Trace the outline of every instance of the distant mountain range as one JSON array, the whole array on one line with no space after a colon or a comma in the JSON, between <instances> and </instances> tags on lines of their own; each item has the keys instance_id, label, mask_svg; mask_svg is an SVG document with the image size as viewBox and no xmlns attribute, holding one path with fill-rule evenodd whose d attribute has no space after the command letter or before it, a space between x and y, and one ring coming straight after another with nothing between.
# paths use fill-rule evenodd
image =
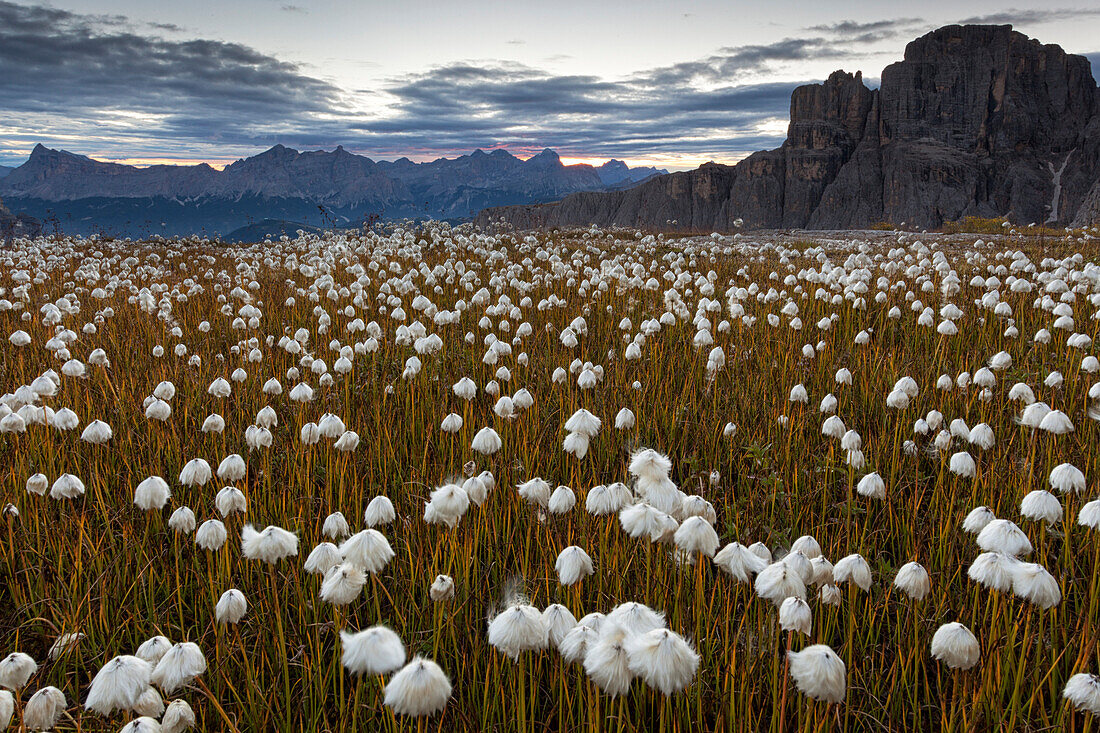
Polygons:
<instances>
[{"instance_id":1,"label":"distant mountain range","mask_svg":"<svg viewBox=\"0 0 1100 733\"><path fill-rule=\"evenodd\" d=\"M834 72L824 83L800 86L792 94L787 139L779 149L757 152L732 167L709 163L695 170L659 176L623 192L576 192L555 203L489 209L476 220L482 224L504 220L520 228L598 224L679 230L732 231L740 224L747 228L860 229L880 222L929 229L964 217L1007 218L1016 223L1047 223L1055 226L1100 224L1100 94L1087 58L1032 39L1005 25L954 25L940 28L907 44L903 59L884 68L878 89L867 88L859 73Z\"/></svg>"},{"instance_id":2,"label":"distant mountain range","mask_svg":"<svg viewBox=\"0 0 1100 733\"><path fill-rule=\"evenodd\" d=\"M667 172L650 167L632 168L615 159L600 166L564 165L556 152L547 149L525 161L501 149L419 164L405 158L394 161L378 161L343 150L302 152L278 145L258 155L236 161L220 172L206 164L187 166L158 165L141 167L98 161L85 156L37 145L24 165L12 169L0 168L0 196L11 211L28 214L44 222L46 230L78 234L100 233L130 236L149 234L225 234L264 221L299 222L308 226L354 226L371 218L407 218L466 219L491 206L552 201L574 192L620 190Z\"/></svg>"}]
</instances>

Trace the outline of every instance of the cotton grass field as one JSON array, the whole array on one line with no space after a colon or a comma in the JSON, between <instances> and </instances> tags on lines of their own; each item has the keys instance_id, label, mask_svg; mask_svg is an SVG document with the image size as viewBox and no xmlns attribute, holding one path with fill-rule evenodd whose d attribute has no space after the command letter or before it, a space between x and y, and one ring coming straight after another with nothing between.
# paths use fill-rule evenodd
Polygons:
<instances>
[{"instance_id":1,"label":"cotton grass field","mask_svg":"<svg viewBox=\"0 0 1100 733\"><path fill-rule=\"evenodd\" d=\"M231 247L196 240L134 243L57 238L18 242L0 253L0 499L0 727L88 731L281 730L554 731L1091 730L1100 711L1100 362L1095 355L1100 301L1096 240L1080 230L1057 240L878 233L873 241L713 235L676 239L631 232L484 233L432 224Z\"/></svg>"}]
</instances>

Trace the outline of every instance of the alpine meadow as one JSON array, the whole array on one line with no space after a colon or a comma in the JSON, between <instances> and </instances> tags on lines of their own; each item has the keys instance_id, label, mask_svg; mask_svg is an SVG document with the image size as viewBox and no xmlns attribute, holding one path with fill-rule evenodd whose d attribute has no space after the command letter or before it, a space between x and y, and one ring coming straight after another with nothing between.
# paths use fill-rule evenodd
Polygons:
<instances>
[{"instance_id":1,"label":"alpine meadow","mask_svg":"<svg viewBox=\"0 0 1100 733\"><path fill-rule=\"evenodd\" d=\"M525 232L420 221L230 245L205 239L16 238L0 255L0 461L3 513L0 535L0 728L136 732L206 730L556 731L1091 730L1100 711L1100 361L1095 354L1100 308L1097 230L1002 227L990 235L875 231L793 236L771 233L675 235L594 226Z\"/></svg>"}]
</instances>

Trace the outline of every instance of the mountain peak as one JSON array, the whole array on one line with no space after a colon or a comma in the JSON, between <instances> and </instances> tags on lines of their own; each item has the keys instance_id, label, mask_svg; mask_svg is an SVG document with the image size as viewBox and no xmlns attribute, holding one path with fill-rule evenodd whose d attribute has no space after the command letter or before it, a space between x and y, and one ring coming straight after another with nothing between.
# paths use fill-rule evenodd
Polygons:
<instances>
[{"instance_id":1,"label":"mountain peak","mask_svg":"<svg viewBox=\"0 0 1100 733\"><path fill-rule=\"evenodd\" d=\"M529 158L524 162L540 167L547 167L560 166L561 164L559 155L553 150L547 148L537 154Z\"/></svg>"},{"instance_id":2,"label":"mountain peak","mask_svg":"<svg viewBox=\"0 0 1100 733\"><path fill-rule=\"evenodd\" d=\"M271 148L255 157L268 156L279 156L298 155L298 150L290 148L278 143L271 147Z\"/></svg>"}]
</instances>

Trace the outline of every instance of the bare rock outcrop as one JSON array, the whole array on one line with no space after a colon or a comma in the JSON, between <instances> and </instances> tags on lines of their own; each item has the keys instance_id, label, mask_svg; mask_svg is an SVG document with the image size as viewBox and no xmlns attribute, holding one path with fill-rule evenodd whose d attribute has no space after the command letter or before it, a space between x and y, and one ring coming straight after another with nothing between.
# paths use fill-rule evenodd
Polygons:
<instances>
[{"instance_id":1,"label":"bare rock outcrop","mask_svg":"<svg viewBox=\"0 0 1100 733\"><path fill-rule=\"evenodd\" d=\"M520 226L587 224L727 230L738 217L752 227L835 229L864 227L882 221L930 228L966 216L1001 217L1020 223L1045 222L1062 226L1080 219L1086 200L1095 211L1100 193L1090 196L1100 175L1100 94L1087 59L1031 39L1007 26L945 26L907 44L903 60L884 69L879 90L866 88L859 73L834 72L824 83L799 87L793 92L787 139L779 149L754 154L734 166L708 165L690 172L657 177L624 192L575 194L557 203L534 207L504 207L483 212L480 223L503 219Z\"/></svg>"}]
</instances>

